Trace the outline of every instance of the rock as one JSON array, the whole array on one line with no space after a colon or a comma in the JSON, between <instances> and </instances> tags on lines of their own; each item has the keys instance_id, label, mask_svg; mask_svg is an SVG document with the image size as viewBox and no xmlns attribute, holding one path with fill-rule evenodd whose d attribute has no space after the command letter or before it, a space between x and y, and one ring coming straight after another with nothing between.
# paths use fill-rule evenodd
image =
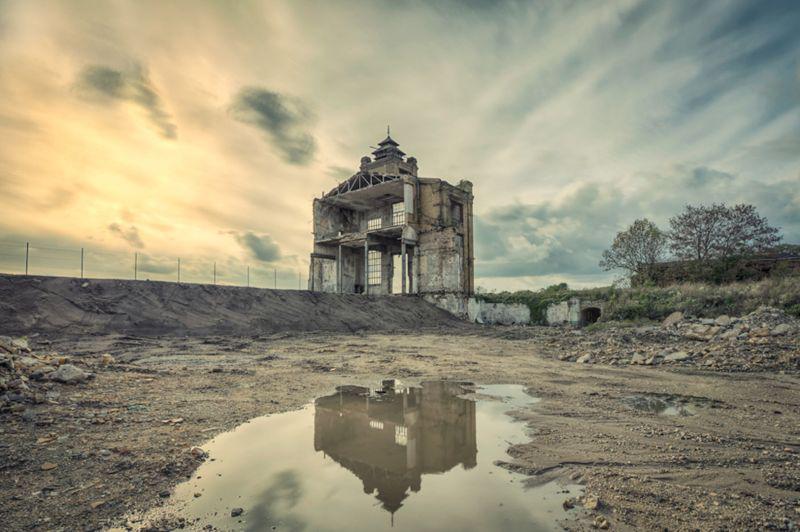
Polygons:
<instances>
[{"instance_id":1,"label":"rock","mask_svg":"<svg viewBox=\"0 0 800 532\"><path fill-rule=\"evenodd\" d=\"M725 327L731 324L732 320L731 319L728 315L721 315L715 319L715 324L718 326Z\"/></svg>"},{"instance_id":2,"label":"rock","mask_svg":"<svg viewBox=\"0 0 800 532\"><path fill-rule=\"evenodd\" d=\"M602 516L596 516L593 522L592 526L595 528L602 529L604 530L609 528L609 524L606 518Z\"/></svg>"},{"instance_id":3,"label":"rock","mask_svg":"<svg viewBox=\"0 0 800 532\"><path fill-rule=\"evenodd\" d=\"M682 312L677 311L672 313L664 319L662 323L662 327L667 328L674 325L683 320L684 316Z\"/></svg>"},{"instance_id":4,"label":"rock","mask_svg":"<svg viewBox=\"0 0 800 532\"><path fill-rule=\"evenodd\" d=\"M237 517L243 514L244 512L243 508L236 507L238 508L233 508L231 511L231 517Z\"/></svg>"},{"instance_id":5,"label":"rock","mask_svg":"<svg viewBox=\"0 0 800 532\"><path fill-rule=\"evenodd\" d=\"M638 365L645 364L645 357L639 353L635 353L631 358L629 363L633 365Z\"/></svg>"},{"instance_id":6,"label":"rock","mask_svg":"<svg viewBox=\"0 0 800 532\"><path fill-rule=\"evenodd\" d=\"M49 374L49 379L66 384L74 384L83 382L90 378L91 374L82 370L79 368L71 364L65 364Z\"/></svg>"},{"instance_id":7,"label":"rock","mask_svg":"<svg viewBox=\"0 0 800 532\"><path fill-rule=\"evenodd\" d=\"M741 325L737 325L724 332L718 337L721 339L734 339L739 336L742 331Z\"/></svg>"},{"instance_id":8,"label":"rock","mask_svg":"<svg viewBox=\"0 0 800 532\"><path fill-rule=\"evenodd\" d=\"M14 361L10 354L0 352L0 368L6 368L11 370L15 369Z\"/></svg>"},{"instance_id":9,"label":"rock","mask_svg":"<svg viewBox=\"0 0 800 532\"><path fill-rule=\"evenodd\" d=\"M30 380L43 380L51 373L56 369L51 366L46 365L36 369L36 370L29 375Z\"/></svg>"},{"instance_id":10,"label":"rock","mask_svg":"<svg viewBox=\"0 0 800 532\"><path fill-rule=\"evenodd\" d=\"M596 510L601 506L601 502L599 498L595 496L591 495L585 497L583 504L584 508L588 510Z\"/></svg>"},{"instance_id":11,"label":"rock","mask_svg":"<svg viewBox=\"0 0 800 532\"><path fill-rule=\"evenodd\" d=\"M170 491L166 490L159 492L159 497L164 498L169 498L170 496Z\"/></svg>"},{"instance_id":12,"label":"rock","mask_svg":"<svg viewBox=\"0 0 800 532\"><path fill-rule=\"evenodd\" d=\"M665 356L664 359L665 362L673 362L682 361L690 358L690 356L687 352L683 351L676 351Z\"/></svg>"},{"instance_id":13,"label":"rock","mask_svg":"<svg viewBox=\"0 0 800 532\"><path fill-rule=\"evenodd\" d=\"M23 356L16 359L16 366L23 368L32 368L43 363L35 358L27 356Z\"/></svg>"},{"instance_id":14,"label":"rock","mask_svg":"<svg viewBox=\"0 0 800 532\"><path fill-rule=\"evenodd\" d=\"M104 365L110 365L115 363L116 362L114 358L111 354L106 353L101 356L101 364Z\"/></svg>"},{"instance_id":15,"label":"rock","mask_svg":"<svg viewBox=\"0 0 800 532\"><path fill-rule=\"evenodd\" d=\"M43 471L47 471L52 470L58 467L58 464L57 464L50 462L46 462L41 465L41 470Z\"/></svg>"},{"instance_id":16,"label":"rock","mask_svg":"<svg viewBox=\"0 0 800 532\"><path fill-rule=\"evenodd\" d=\"M693 326L683 334L684 337L695 340L704 341L708 341L718 333L721 327L703 324L699 324Z\"/></svg>"},{"instance_id":17,"label":"rock","mask_svg":"<svg viewBox=\"0 0 800 532\"><path fill-rule=\"evenodd\" d=\"M570 498L571 499L566 499L562 502L562 506L565 511L574 508L575 504L574 499Z\"/></svg>"},{"instance_id":18,"label":"rock","mask_svg":"<svg viewBox=\"0 0 800 532\"><path fill-rule=\"evenodd\" d=\"M200 460L204 460L208 457L208 453L201 448L199 447L192 447L190 451L190 454L196 459Z\"/></svg>"},{"instance_id":19,"label":"rock","mask_svg":"<svg viewBox=\"0 0 800 532\"><path fill-rule=\"evenodd\" d=\"M769 333L773 336L779 336L784 335L790 332L792 328L788 323L782 323L775 326Z\"/></svg>"},{"instance_id":20,"label":"rock","mask_svg":"<svg viewBox=\"0 0 800 532\"><path fill-rule=\"evenodd\" d=\"M656 355L653 355L644 362L645 365L654 365L657 359Z\"/></svg>"},{"instance_id":21,"label":"rock","mask_svg":"<svg viewBox=\"0 0 800 532\"><path fill-rule=\"evenodd\" d=\"M30 352L31 350L29 346L28 339L24 337L14 338L11 341L12 346L19 350L19 351Z\"/></svg>"},{"instance_id":22,"label":"rock","mask_svg":"<svg viewBox=\"0 0 800 532\"><path fill-rule=\"evenodd\" d=\"M14 340L10 337L6 336L0 336L0 349L13 354L18 352L18 350L13 344Z\"/></svg>"},{"instance_id":23,"label":"rock","mask_svg":"<svg viewBox=\"0 0 800 532\"><path fill-rule=\"evenodd\" d=\"M592 357L591 354L587 353L579 357L576 361L576 363L580 363L581 364L590 362Z\"/></svg>"},{"instance_id":24,"label":"rock","mask_svg":"<svg viewBox=\"0 0 800 532\"><path fill-rule=\"evenodd\" d=\"M105 501L103 500L97 500L99 501L95 501L90 504L91 509L94 510L105 504Z\"/></svg>"}]
</instances>

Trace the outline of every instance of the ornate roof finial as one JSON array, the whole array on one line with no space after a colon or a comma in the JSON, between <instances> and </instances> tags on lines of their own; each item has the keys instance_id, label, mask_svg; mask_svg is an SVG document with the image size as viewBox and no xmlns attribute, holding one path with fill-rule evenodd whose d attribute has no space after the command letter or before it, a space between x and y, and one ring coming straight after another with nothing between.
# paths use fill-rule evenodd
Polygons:
<instances>
[{"instance_id":1,"label":"ornate roof finial","mask_svg":"<svg viewBox=\"0 0 800 532\"><path fill-rule=\"evenodd\" d=\"M387 137L390 137L390 127L391 126L387 125Z\"/></svg>"}]
</instances>

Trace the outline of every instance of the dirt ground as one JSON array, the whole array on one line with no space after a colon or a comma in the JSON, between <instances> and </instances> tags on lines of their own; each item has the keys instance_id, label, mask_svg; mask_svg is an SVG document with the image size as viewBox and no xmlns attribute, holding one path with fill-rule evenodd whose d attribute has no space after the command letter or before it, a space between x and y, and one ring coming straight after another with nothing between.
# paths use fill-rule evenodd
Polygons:
<instances>
[{"instance_id":1,"label":"dirt ground","mask_svg":"<svg viewBox=\"0 0 800 532\"><path fill-rule=\"evenodd\" d=\"M0 505L4 530L95 530L121 523L121 516L162 504L171 487L188 477L200 461L189 451L217 434L256 416L297 408L341 384L376 384L381 378L398 378L409 383L442 378L476 382L524 384L540 401L520 414L529 425L530 442L510 448L507 467L529 474L532 484L557 478L585 484L586 494L599 497L598 508L581 512L567 527L576 530L590 530L602 514L612 530L794 530L800 522L800 380L796 374L777 372L721 373L691 367L586 365L557 359L553 352L586 338L536 327L522 329L473 327L454 332L449 329L387 333L305 333L256 336L141 337L120 335L36 336L29 339L34 352L53 351L70 356L72 362L95 373L94 379L76 385L48 383L49 400L0 414ZM625 399L638 393L686 396L707 405L692 416L665 416L633 408ZM101 355L112 354L114 363L101 364Z\"/></svg>"}]
</instances>

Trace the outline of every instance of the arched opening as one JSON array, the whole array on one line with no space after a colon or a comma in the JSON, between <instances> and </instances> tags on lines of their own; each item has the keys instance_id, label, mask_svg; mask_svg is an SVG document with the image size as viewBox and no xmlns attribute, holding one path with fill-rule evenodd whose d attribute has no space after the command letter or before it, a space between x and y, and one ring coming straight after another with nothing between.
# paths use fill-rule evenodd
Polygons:
<instances>
[{"instance_id":1,"label":"arched opening","mask_svg":"<svg viewBox=\"0 0 800 532\"><path fill-rule=\"evenodd\" d=\"M592 324L597 322L601 315L601 309L594 307L590 307L581 310L580 316L581 320L581 325L587 325Z\"/></svg>"}]
</instances>

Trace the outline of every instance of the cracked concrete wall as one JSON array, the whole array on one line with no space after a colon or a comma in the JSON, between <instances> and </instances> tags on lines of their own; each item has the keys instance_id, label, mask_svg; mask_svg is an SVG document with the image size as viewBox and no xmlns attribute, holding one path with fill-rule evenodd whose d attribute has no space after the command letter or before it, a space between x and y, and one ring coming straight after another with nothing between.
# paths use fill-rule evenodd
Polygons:
<instances>
[{"instance_id":1,"label":"cracked concrete wall","mask_svg":"<svg viewBox=\"0 0 800 532\"><path fill-rule=\"evenodd\" d=\"M484 324L499 324L503 325L530 324L531 318L530 309L527 305L519 303L493 303L470 298L467 304L468 319L473 322Z\"/></svg>"},{"instance_id":2,"label":"cracked concrete wall","mask_svg":"<svg viewBox=\"0 0 800 532\"><path fill-rule=\"evenodd\" d=\"M423 294L423 299L462 319L481 324L524 325L530 324L531 319L529 306L523 304L513 303L493 303L465 297L450 293L446 294Z\"/></svg>"},{"instance_id":3,"label":"cracked concrete wall","mask_svg":"<svg viewBox=\"0 0 800 532\"><path fill-rule=\"evenodd\" d=\"M578 326L584 325L582 322L581 312L589 308L599 308L602 316L604 309L604 305L603 301L585 300L575 297L565 301L555 304L551 304L546 310L546 314L545 318L548 325L569 324L569 325Z\"/></svg>"},{"instance_id":4,"label":"cracked concrete wall","mask_svg":"<svg viewBox=\"0 0 800 532\"><path fill-rule=\"evenodd\" d=\"M419 235L419 262L417 271L419 292L423 294L427 293L454 292L463 292L462 276L463 254L463 238L455 232L454 228L446 228L441 230L424 232Z\"/></svg>"}]
</instances>

